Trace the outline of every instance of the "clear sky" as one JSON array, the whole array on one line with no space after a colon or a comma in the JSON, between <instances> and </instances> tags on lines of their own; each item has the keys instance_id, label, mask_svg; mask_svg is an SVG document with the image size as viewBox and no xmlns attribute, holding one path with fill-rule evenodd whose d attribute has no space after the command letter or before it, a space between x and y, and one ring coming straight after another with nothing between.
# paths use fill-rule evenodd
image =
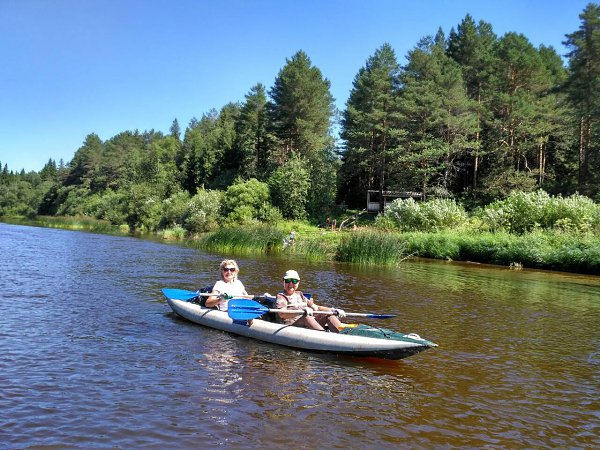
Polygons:
<instances>
[{"instance_id":1,"label":"clear sky","mask_svg":"<svg viewBox=\"0 0 600 450\"><path fill-rule=\"evenodd\" d=\"M104 141L125 130L153 130L167 132L176 117L183 131L193 117L199 118L212 108L219 109L229 102L240 102L258 81L270 89L279 71L297 50L303 50L331 83L331 92L339 109L343 109L357 72L383 43L390 43L401 65L406 63L405 55L425 36L435 34L440 26L447 35L469 13L475 19L490 23L498 37L510 31L524 34L534 46L552 46L563 56L567 50L562 44L566 34L576 31L580 24L579 15L589 2L580 0L197 0L0 0L0 162L11 170L39 171L50 158L68 163L89 133L96 133Z\"/></svg>"}]
</instances>

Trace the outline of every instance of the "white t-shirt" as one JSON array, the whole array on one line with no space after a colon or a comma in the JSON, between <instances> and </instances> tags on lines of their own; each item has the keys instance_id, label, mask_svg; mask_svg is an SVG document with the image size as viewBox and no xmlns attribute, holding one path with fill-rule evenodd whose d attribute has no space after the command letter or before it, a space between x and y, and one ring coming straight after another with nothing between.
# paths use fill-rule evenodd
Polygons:
<instances>
[{"instance_id":1,"label":"white t-shirt","mask_svg":"<svg viewBox=\"0 0 600 450\"><path fill-rule=\"evenodd\" d=\"M220 294L226 294L233 297L244 295L247 295L245 288L242 282L238 279L230 283L227 283L222 280L216 282L213 288L213 292L217 292ZM219 310L223 311L227 311L228 300L222 299L216 306Z\"/></svg>"}]
</instances>

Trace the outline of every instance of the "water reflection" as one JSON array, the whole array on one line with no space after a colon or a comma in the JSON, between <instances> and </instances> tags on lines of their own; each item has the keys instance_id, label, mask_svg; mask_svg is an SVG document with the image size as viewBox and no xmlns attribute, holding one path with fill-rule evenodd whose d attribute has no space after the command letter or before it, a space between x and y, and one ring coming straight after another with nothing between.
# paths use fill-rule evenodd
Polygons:
<instances>
[{"instance_id":1,"label":"water reflection","mask_svg":"<svg viewBox=\"0 0 600 450\"><path fill-rule=\"evenodd\" d=\"M314 354L262 343L197 326L175 316L161 297L160 287L197 288L215 280L222 255L210 255L189 248L135 239L0 224L0 303L3 313L0 317L1 448L41 447L196 448L203 447L266 448L296 447L437 448L595 448L599 446L600 346L600 278L594 277L415 260L394 268L374 268L331 263L318 264L273 257L237 258L243 281L251 293L278 292L284 270L291 267L301 272L304 292L311 292L321 303L343 307L346 311L398 313L398 317L372 323L400 331L415 332L440 344L438 348L398 362Z\"/></svg>"}]
</instances>

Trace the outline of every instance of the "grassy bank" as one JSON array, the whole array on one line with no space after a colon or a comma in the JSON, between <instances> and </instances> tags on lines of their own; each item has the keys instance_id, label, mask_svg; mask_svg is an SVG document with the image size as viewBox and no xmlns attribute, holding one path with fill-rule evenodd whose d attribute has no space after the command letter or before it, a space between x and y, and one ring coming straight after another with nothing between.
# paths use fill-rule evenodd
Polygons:
<instances>
[{"instance_id":1,"label":"grassy bank","mask_svg":"<svg viewBox=\"0 0 600 450\"><path fill-rule=\"evenodd\" d=\"M600 275L600 238L589 234L536 231L520 235L505 233L471 233L455 231L423 232L397 232L383 231L370 227L338 232L320 228L301 222L287 222L274 226L264 225L240 228L222 228L215 232L207 233L190 238L181 230L164 230L159 235L164 238L185 241L202 250L234 255L247 254L288 254L310 260L331 260L372 265L396 265L412 256L438 259L496 264L518 268L531 268ZM47 227L79 230L109 234L127 234L129 229L93 219L78 217L40 217L35 220L2 218L5 222ZM291 229L297 233L293 245L287 242Z\"/></svg>"},{"instance_id":2,"label":"grassy bank","mask_svg":"<svg viewBox=\"0 0 600 450\"><path fill-rule=\"evenodd\" d=\"M77 231L84 231L105 234L125 235L129 234L129 227L114 225L107 221L100 220L84 216L57 216L38 216L32 219L23 217L2 217L2 222L20 225L34 226L50 228L67 229Z\"/></svg>"},{"instance_id":3,"label":"grassy bank","mask_svg":"<svg viewBox=\"0 0 600 450\"><path fill-rule=\"evenodd\" d=\"M368 228L355 231L339 232L326 231L316 228L306 228L298 234L293 246L283 244L287 234L282 228L259 227L247 229L223 229L200 238L197 242L198 247L207 250L233 254L257 252L266 254L287 253L312 260L335 260L360 264L395 265L412 256L448 260L477 262L509 266L515 268L531 268L600 275L600 238L589 235L573 235L562 233L536 231L522 235L514 235L506 233L416 232L387 232Z\"/></svg>"}]
</instances>

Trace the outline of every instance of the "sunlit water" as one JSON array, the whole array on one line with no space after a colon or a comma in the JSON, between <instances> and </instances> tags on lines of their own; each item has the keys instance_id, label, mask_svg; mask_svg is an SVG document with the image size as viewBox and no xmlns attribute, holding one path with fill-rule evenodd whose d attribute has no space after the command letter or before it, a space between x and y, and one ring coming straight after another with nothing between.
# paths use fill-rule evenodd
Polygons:
<instances>
[{"instance_id":1,"label":"sunlit water","mask_svg":"<svg viewBox=\"0 0 600 450\"><path fill-rule=\"evenodd\" d=\"M211 255L190 248L137 239L0 224L0 448L420 448L595 448L600 446L600 278L428 261L406 261L399 269L363 268L343 264L294 262L281 258L238 258L242 279L250 293L277 292L284 269L296 268L303 278L302 287L322 302L358 312L399 313L398 319L370 322L405 332L416 332L441 346L401 361L346 358L301 352L230 335L193 324L174 316L161 296L160 287L195 289L215 280L222 255Z\"/></svg>"}]
</instances>

